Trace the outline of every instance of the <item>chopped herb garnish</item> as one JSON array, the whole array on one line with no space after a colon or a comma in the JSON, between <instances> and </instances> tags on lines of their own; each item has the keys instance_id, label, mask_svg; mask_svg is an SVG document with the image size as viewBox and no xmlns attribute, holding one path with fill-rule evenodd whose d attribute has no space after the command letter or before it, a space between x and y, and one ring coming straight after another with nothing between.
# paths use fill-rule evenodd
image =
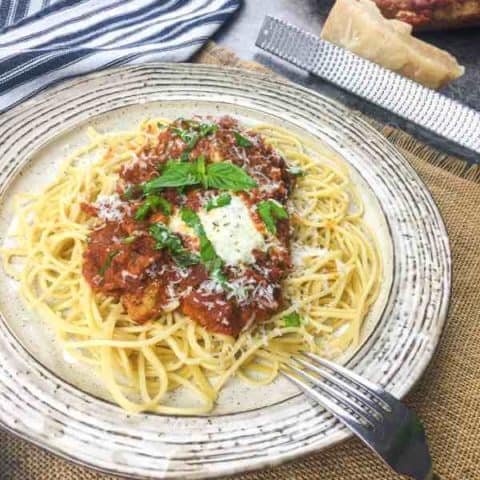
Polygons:
<instances>
[{"instance_id":1,"label":"chopped herb garnish","mask_svg":"<svg viewBox=\"0 0 480 480\"><path fill-rule=\"evenodd\" d=\"M193 133L183 129L174 127L172 130L175 133L186 143L187 147L188 150L192 150L194 148L200 137L197 133Z\"/></svg>"},{"instance_id":2,"label":"chopped herb garnish","mask_svg":"<svg viewBox=\"0 0 480 480\"><path fill-rule=\"evenodd\" d=\"M105 261L99 270L99 275L103 277L108 269L110 268L114 257L120 253L120 250L115 250L110 252L109 252Z\"/></svg>"},{"instance_id":3,"label":"chopped herb garnish","mask_svg":"<svg viewBox=\"0 0 480 480\"><path fill-rule=\"evenodd\" d=\"M181 211L181 217L184 222L194 230L200 241L200 257L201 261L209 272L210 274L214 274L216 279L224 278L221 269L223 266L223 261L216 253L212 244L206 234L198 214L189 208L183 208Z\"/></svg>"},{"instance_id":4,"label":"chopped herb garnish","mask_svg":"<svg viewBox=\"0 0 480 480\"><path fill-rule=\"evenodd\" d=\"M187 250L184 250L173 255L175 262L179 265L183 267L186 267L194 265L200 263L200 259L197 254L192 253Z\"/></svg>"},{"instance_id":5,"label":"chopped herb garnish","mask_svg":"<svg viewBox=\"0 0 480 480\"><path fill-rule=\"evenodd\" d=\"M155 249L160 250L166 248L173 252L180 251L183 247L182 242L180 237L169 230L167 226L162 223L158 222L150 226L149 231L150 235L155 239L156 243Z\"/></svg>"},{"instance_id":6,"label":"chopped herb garnish","mask_svg":"<svg viewBox=\"0 0 480 480\"><path fill-rule=\"evenodd\" d=\"M241 168L229 162L222 162L206 165L205 159L201 154L195 162L187 163L171 160L168 161L163 171L162 175L144 184L144 194L150 194L167 187L178 187L203 184L205 188L213 188L236 191L246 190L257 186L256 182Z\"/></svg>"},{"instance_id":7,"label":"chopped herb garnish","mask_svg":"<svg viewBox=\"0 0 480 480\"><path fill-rule=\"evenodd\" d=\"M231 199L232 199L231 195L228 193L224 192L218 196L213 198L208 201L205 207L207 211L209 211L213 209L225 206L231 203Z\"/></svg>"},{"instance_id":8,"label":"chopped herb garnish","mask_svg":"<svg viewBox=\"0 0 480 480\"><path fill-rule=\"evenodd\" d=\"M205 137L211 134L216 132L218 129L218 125L213 123L209 124L204 123L199 125L199 132L202 137Z\"/></svg>"},{"instance_id":9,"label":"chopped herb garnish","mask_svg":"<svg viewBox=\"0 0 480 480\"><path fill-rule=\"evenodd\" d=\"M121 242L124 244L130 244L134 242L137 237L135 235L131 235L122 239Z\"/></svg>"},{"instance_id":10,"label":"chopped herb garnish","mask_svg":"<svg viewBox=\"0 0 480 480\"><path fill-rule=\"evenodd\" d=\"M276 222L277 219L287 219L288 215L287 211L281 205L275 201L271 200L261 201L257 206L257 210L259 214L264 222L266 227L269 232L275 235L277 233Z\"/></svg>"},{"instance_id":11,"label":"chopped herb garnish","mask_svg":"<svg viewBox=\"0 0 480 480\"><path fill-rule=\"evenodd\" d=\"M139 221L145 220L154 210L161 209L164 215L170 215L172 211L172 206L170 202L163 198L156 195L148 195L144 203L137 210L135 215L135 219Z\"/></svg>"},{"instance_id":12,"label":"chopped herb garnish","mask_svg":"<svg viewBox=\"0 0 480 480\"><path fill-rule=\"evenodd\" d=\"M201 223L200 219L198 216L192 209L188 208L183 208L181 211L181 217L184 222L189 226L195 230L196 233L201 228L203 232L203 227Z\"/></svg>"},{"instance_id":13,"label":"chopped herb garnish","mask_svg":"<svg viewBox=\"0 0 480 480\"><path fill-rule=\"evenodd\" d=\"M284 325L287 327L296 327L300 326L303 320L301 316L296 312L293 312L289 314L282 317L284 321Z\"/></svg>"},{"instance_id":14,"label":"chopped herb garnish","mask_svg":"<svg viewBox=\"0 0 480 480\"><path fill-rule=\"evenodd\" d=\"M193 150L195 147L200 137L196 134L194 134L191 138L191 140L187 143L187 147L189 151Z\"/></svg>"},{"instance_id":15,"label":"chopped herb garnish","mask_svg":"<svg viewBox=\"0 0 480 480\"><path fill-rule=\"evenodd\" d=\"M177 135L187 144L192 140L192 134L188 131L181 128L175 127L174 128L173 126L172 131Z\"/></svg>"},{"instance_id":16,"label":"chopped herb garnish","mask_svg":"<svg viewBox=\"0 0 480 480\"><path fill-rule=\"evenodd\" d=\"M247 138L243 136L238 132L235 131L234 134L237 145L241 147L248 148L252 146L253 145L251 141Z\"/></svg>"},{"instance_id":17,"label":"chopped herb garnish","mask_svg":"<svg viewBox=\"0 0 480 480\"><path fill-rule=\"evenodd\" d=\"M305 176L305 173L300 167L296 166L289 166L287 170L289 173L295 176Z\"/></svg>"},{"instance_id":18,"label":"chopped herb garnish","mask_svg":"<svg viewBox=\"0 0 480 480\"><path fill-rule=\"evenodd\" d=\"M200 124L192 120L182 120L185 125L186 123L191 130L186 130L182 128L175 127L171 130L185 142L187 147L185 151L181 154L180 159L183 162L188 162L190 153L195 147L200 138L205 137L217 131L218 129L218 125L205 123Z\"/></svg>"},{"instance_id":19,"label":"chopped herb garnish","mask_svg":"<svg viewBox=\"0 0 480 480\"><path fill-rule=\"evenodd\" d=\"M151 208L149 203L145 202L144 204L139 207L135 214L135 219L138 221L144 220L148 215L150 212Z\"/></svg>"},{"instance_id":20,"label":"chopped herb garnish","mask_svg":"<svg viewBox=\"0 0 480 480\"><path fill-rule=\"evenodd\" d=\"M204 137L216 132L218 129L218 125L214 123L204 123L200 124L194 121L188 121L187 124L189 128L198 131L199 137ZM195 134L187 130L180 128L175 127L171 129L184 141L187 145Z\"/></svg>"},{"instance_id":21,"label":"chopped herb garnish","mask_svg":"<svg viewBox=\"0 0 480 480\"><path fill-rule=\"evenodd\" d=\"M180 237L172 232L168 228L167 226L159 222L150 226L149 231L150 235L155 239L156 243L155 247L157 250L166 249L170 252L175 261L182 266L187 266L199 263L199 258L184 248Z\"/></svg>"},{"instance_id":22,"label":"chopped herb garnish","mask_svg":"<svg viewBox=\"0 0 480 480\"><path fill-rule=\"evenodd\" d=\"M164 215L168 216L171 215L172 211L172 204L167 200L161 197L160 196L158 202L158 207L163 211Z\"/></svg>"},{"instance_id":23,"label":"chopped herb garnish","mask_svg":"<svg viewBox=\"0 0 480 480\"><path fill-rule=\"evenodd\" d=\"M167 125L161 122L157 122L157 127L160 129L164 129Z\"/></svg>"}]
</instances>

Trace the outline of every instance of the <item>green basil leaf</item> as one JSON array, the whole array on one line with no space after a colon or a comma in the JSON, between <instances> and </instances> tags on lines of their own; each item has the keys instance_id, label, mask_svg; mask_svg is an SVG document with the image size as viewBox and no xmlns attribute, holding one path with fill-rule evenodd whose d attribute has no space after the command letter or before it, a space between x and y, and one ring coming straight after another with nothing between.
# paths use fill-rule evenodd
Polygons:
<instances>
[{"instance_id":1,"label":"green basil leaf","mask_svg":"<svg viewBox=\"0 0 480 480\"><path fill-rule=\"evenodd\" d=\"M234 134L237 145L241 147L248 148L252 146L253 145L251 141L245 137L240 134L240 133L235 131Z\"/></svg>"},{"instance_id":2,"label":"green basil leaf","mask_svg":"<svg viewBox=\"0 0 480 480\"><path fill-rule=\"evenodd\" d=\"M248 175L243 169L229 162L219 162L217 163L209 164L206 170L208 187L226 190L238 191L247 190L256 187L257 185L253 178Z\"/></svg>"},{"instance_id":3,"label":"green basil leaf","mask_svg":"<svg viewBox=\"0 0 480 480\"><path fill-rule=\"evenodd\" d=\"M209 211L215 208L217 208L225 206L231 203L231 199L232 199L231 195L228 193L224 192L218 196L213 198L208 201L205 207L207 211Z\"/></svg>"},{"instance_id":4,"label":"green basil leaf","mask_svg":"<svg viewBox=\"0 0 480 480\"><path fill-rule=\"evenodd\" d=\"M169 201L162 197L155 195L151 195L153 196L147 197L147 201L151 198L150 202L152 207L155 209L161 209L164 215L168 216L171 215L172 211L172 205Z\"/></svg>"},{"instance_id":5,"label":"green basil leaf","mask_svg":"<svg viewBox=\"0 0 480 480\"><path fill-rule=\"evenodd\" d=\"M180 157L180 161L183 162L189 162L189 160L190 152L188 150L184 150Z\"/></svg>"},{"instance_id":6,"label":"green basil leaf","mask_svg":"<svg viewBox=\"0 0 480 480\"><path fill-rule=\"evenodd\" d=\"M215 253L215 257L211 259L208 265L209 266L209 270L211 273L216 272L218 273L224 265L224 263L222 259Z\"/></svg>"},{"instance_id":7,"label":"green basil leaf","mask_svg":"<svg viewBox=\"0 0 480 480\"><path fill-rule=\"evenodd\" d=\"M151 194L152 195L148 195L144 203L140 206L136 212L135 217L136 220L139 221L145 220L153 211L160 208L165 215L170 215L172 211L172 206L170 202L160 196Z\"/></svg>"},{"instance_id":8,"label":"green basil leaf","mask_svg":"<svg viewBox=\"0 0 480 480\"><path fill-rule=\"evenodd\" d=\"M268 231L273 234L276 234L276 225L271 210L270 205L268 201L261 201L257 206L257 210L265 225Z\"/></svg>"},{"instance_id":9,"label":"green basil leaf","mask_svg":"<svg viewBox=\"0 0 480 480\"><path fill-rule=\"evenodd\" d=\"M166 248L171 254L176 263L184 267L190 266L199 263L200 260L198 256L190 252L183 247L181 239L179 236L173 233L162 223L155 223L150 227L149 232L152 237L156 240L156 249L161 249Z\"/></svg>"},{"instance_id":10,"label":"green basil leaf","mask_svg":"<svg viewBox=\"0 0 480 480\"><path fill-rule=\"evenodd\" d=\"M200 263L200 259L199 256L186 250L184 250L173 255L175 262L179 265L183 267L186 267L194 265Z\"/></svg>"},{"instance_id":11,"label":"green basil leaf","mask_svg":"<svg viewBox=\"0 0 480 480\"><path fill-rule=\"evenodd\" d=\"M284 325L287 327L296 327L300 326L303 320L301 316L296 312L293 312L289 314L282 317L284 321Z\"/></svg>"},{"instance_id":12,"label":"green basil leaf","mask_svg":"<svg viewBox=\"0 0 480 480\"><path fill-rule=\"evenodd\" d=\"M198 141L200 137L197 133L185 130L180 128L175 127L171 130L181 138L183 142L185 142L189 151L193 149Z\"/></svg>"},{"instance_id":13,"label":"green basil leaf","mask_svg":"<svg viewBox=\"0 0 480 480\"><path fill-rule=\"evenodd\" d=\"M203 232L203 227L201 224L200 218L198 216L192 209L188 208L182 208L181 213L181 219L189 226L194 229L197 235Z\"/></svg>"},{"instance_id":14,"label":"green basil leaf","mask_svg":"<svg viewBox=\"0 0 480 480\"><path fill-rule=\"evenodd\" d=\"M110 268L114 257L120 253L120 250L115 250L110 252L109 252L105 261L99 270L99 275L103 277L108 269Z\"/></svg>"},{"instance_id":15,"label":"green basil leaf","mask_svg":"<svg viewBox=\"0 0 480 480\"><path fill-rule=\"evenodd\" d=\"M135 214L135 220L140 221L145 220L148 215L149 215L151 208L150 204L146 201L138 208Z\"/></svg>"},{"instance_id":16,"label":"green basil leaf","mask_svg":"<svg viewBox=\"0 0 480 480\"><path fill-rule=\"evenodd\" d=\"M145 194L150 194L167 187L178 187L198 184L200 180L197 171L195 164L175 161L169 161L166 166L161 176L158 177L145 183L143 189Z\"/></svg>"},{"instance_id":17,"label":"green basil leaf","mask_svg":"<svg viewBox=\"0 0 480 480\"><path fill-rule=\"evenodd\" d=\"M184 222L194 230L196 234L199 238L200 244L200 256L202 260L202 263L206 263L214 259L216 255L213 247L207 237L200 219L196 212L189 208L182 208L181 213L181 217Z\"/></svg>"},{"instance_id":18,"label":"green basil leaf","mask_svg":"<svg viewBox=\"0 0 480 480\"><path fill-rule=\"evenodd\" d=\"M275 235L277 231L275 219L284 219L288 218L288 212L280 204L275 201L271 200L266 201L261 201L257 206L257 210L260 216L264 222L266 227L269 232Z\"/></svg>"},{"instance_id":19,"label":"green basil leaf","mask_svg":"<svg viewBox=\"0 0 480 480\"><path fill-rule=\"evenodd\" d=\"M196 166L197 164L197 173L200 180L205 189L208 188L206 173L205 158L202 154L197 159Z\"/></svg>"},{"instance_id":20,"label":"green basil leaf","mask_svg":"<svg viewBox=\"0 0 480 480\"><path fill-rule=\"evenodd\" d=\"M198 134L193 134L189 142L187 143L187 147L189 151L193 150L193 149L196 145L200 137Z\"/></svg>"},{"instance_id":21,"label":"green basil leaf","mask_svg":"<svg viewBox=\"0 0 480 480\"><path fill-rule=\"evenodd\" d=\"M271 210L276 218L279 219L287 219L288 217L288 213L284 207L279 203L273 200L269 200Z\"/></svg>"},{"instance_id":22,"label":"green basil leaf","mask_svg":"<svg viewBox=\"0 0 480 480\"><path fill-rule=\"evenodd\" d=\"M161 197L160 200L160 207L165 215L169 216L170 215L171 215L173 208L171 203L167 200Z\"/></svg>"},{"instance_id":23,"label":"green basil leaf","mask_svg":"<svg viewBox=\"0 0 480 480\"><path fill-rule=\"evenodd\" d=\"M200 245L200 257L202 262L210 273L219 270L223 267L223 260L217 255L213 246L206 234L198 214L189 208L183 208L181 212L181 217L184 222L194 230L199 239Z\"/></svg>"},{"instance_id":24,"label":"green basil leaf","mask_svg":"<svg viewBox=\"0 0 480 480\"><path fill-rule=\"evenodd\" d=\"M201 183L207 188L216 188L224 190L240 191L249 189L257 186L257 183L241 168L229 162L222 162L206 165L204 156L200 155L196 162L191 163L169 160L160 176L144 184L143 189L144 193L148 195L167 187L178 187L194 185Z\"/></svg>"},{"instance_id":25,"label":"green basil leaf","mask_svg":"<svg viewBox=\"0 0 480 480\"><path fill-rule=\"evenodd\" d=\"M162 223L158 222L150 226L149 231L150 235L155 239L156 243L155 249L160 250L166 247L173 254L184 250L181 239L179 236L173 233L169 230L167 226Z\"/></svg>"},{"instance_id":26,"label":"green basil leaf","mask_svg":"<svg viewBox=\"0 0 480 480\"><path fill-rule=\"evenodd\" d=\"M199 235L200 243L200 255L202 262L207 268L207 270L211 271L213 267L212 268L213 263L217 260L217 256L213 246L210 241L205 234Z\"/></svg>"},{"instance_id":27,"label":"green basil leaf","mask_svg":"<svg viewBox=\"0 0 480 480\"><path fill-rule=\"evenodd\" d=\"M179 136L184 142L188 144L191 140L193 135L186 130L180 128L174 127L173 126L172 130L175 134Z\"/></svg>"}]
</instances>

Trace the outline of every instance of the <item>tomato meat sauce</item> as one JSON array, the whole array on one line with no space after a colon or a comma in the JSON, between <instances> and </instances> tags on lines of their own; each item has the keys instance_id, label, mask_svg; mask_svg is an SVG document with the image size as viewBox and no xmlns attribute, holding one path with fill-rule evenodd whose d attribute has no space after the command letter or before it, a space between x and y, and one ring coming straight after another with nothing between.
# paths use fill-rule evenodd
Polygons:
<instances>
[{"instance_id":1,"label":"tomato meat sauce","mask_svg":"<svg viewBox=\"0 0 480 480\"><path fill-rule=\"evenodd\" d=\"M291 267L289 244L290 227L286 207L295 180L282 157L256 133L242 128L233 118L177 120L162 129L156 138L136 153L135 159L120 168L116 194L97 198L96 203L82 204L82 209L95 219L84 256L83 275L94 291L121 301L131 319L138 324L154 320L166 312L179 311L212 332L236 336L243 330L268 319L283 306L281 283ZM262 247L251 250L248 261L231 264L220 259L200 222L184 222L182 213L185 208L196 219L209 208L224 208L234 195L248 208L251 221L263 238ZM208 179L210 165L224 163L237 167L247 174L250 182L249 187L215 188L215 182ZM164 186L148 194L148 185L175 169L185 177L181 186ZM189 168L182 164L196 166L195 175L183 173ZM181 228L174 227L175 222L181 224Z\"/></svg>"}]
</instances>

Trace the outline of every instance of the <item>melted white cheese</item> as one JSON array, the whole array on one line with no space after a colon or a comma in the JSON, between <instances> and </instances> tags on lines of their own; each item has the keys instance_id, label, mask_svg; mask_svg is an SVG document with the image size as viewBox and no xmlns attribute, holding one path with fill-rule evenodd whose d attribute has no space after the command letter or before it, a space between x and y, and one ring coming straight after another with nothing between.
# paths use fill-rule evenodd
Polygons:
<instances>
[{"instance_id":1,"label":"melted white cheese","mask_svg":"<svg viewBox=\"0 0 480 480\"><path fill-rule=\"evenodd\" d=\"M230 204L220 208L213 209L208 212L201 210L199 216L207 236L217 253L227 265L237 265L241 263L253 263L255 260L252 254L252 250L264 248L265 241L263 235L256 229L248 208L240 197L232 196Z\"/></svg>"}]
</instances>

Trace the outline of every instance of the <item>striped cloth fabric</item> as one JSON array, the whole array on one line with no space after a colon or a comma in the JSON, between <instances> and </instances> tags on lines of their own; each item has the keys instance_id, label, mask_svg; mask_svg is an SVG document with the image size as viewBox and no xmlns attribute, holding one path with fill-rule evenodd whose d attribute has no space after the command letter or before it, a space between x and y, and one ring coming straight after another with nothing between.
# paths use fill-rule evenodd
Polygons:
<instances>
[{"instance_id":1,"label":"striped cloth fabric","mask_svg":"<svg viewBox=\"0 0 480 480\"><path fill-rule=\"evenodd\" d=\"M157 61L166 62L179 62L188 60L239 7L242 0L0 0L0 113L42 89L62 80L101 69L127 64Z\"/></svg>"}]
</instances>

